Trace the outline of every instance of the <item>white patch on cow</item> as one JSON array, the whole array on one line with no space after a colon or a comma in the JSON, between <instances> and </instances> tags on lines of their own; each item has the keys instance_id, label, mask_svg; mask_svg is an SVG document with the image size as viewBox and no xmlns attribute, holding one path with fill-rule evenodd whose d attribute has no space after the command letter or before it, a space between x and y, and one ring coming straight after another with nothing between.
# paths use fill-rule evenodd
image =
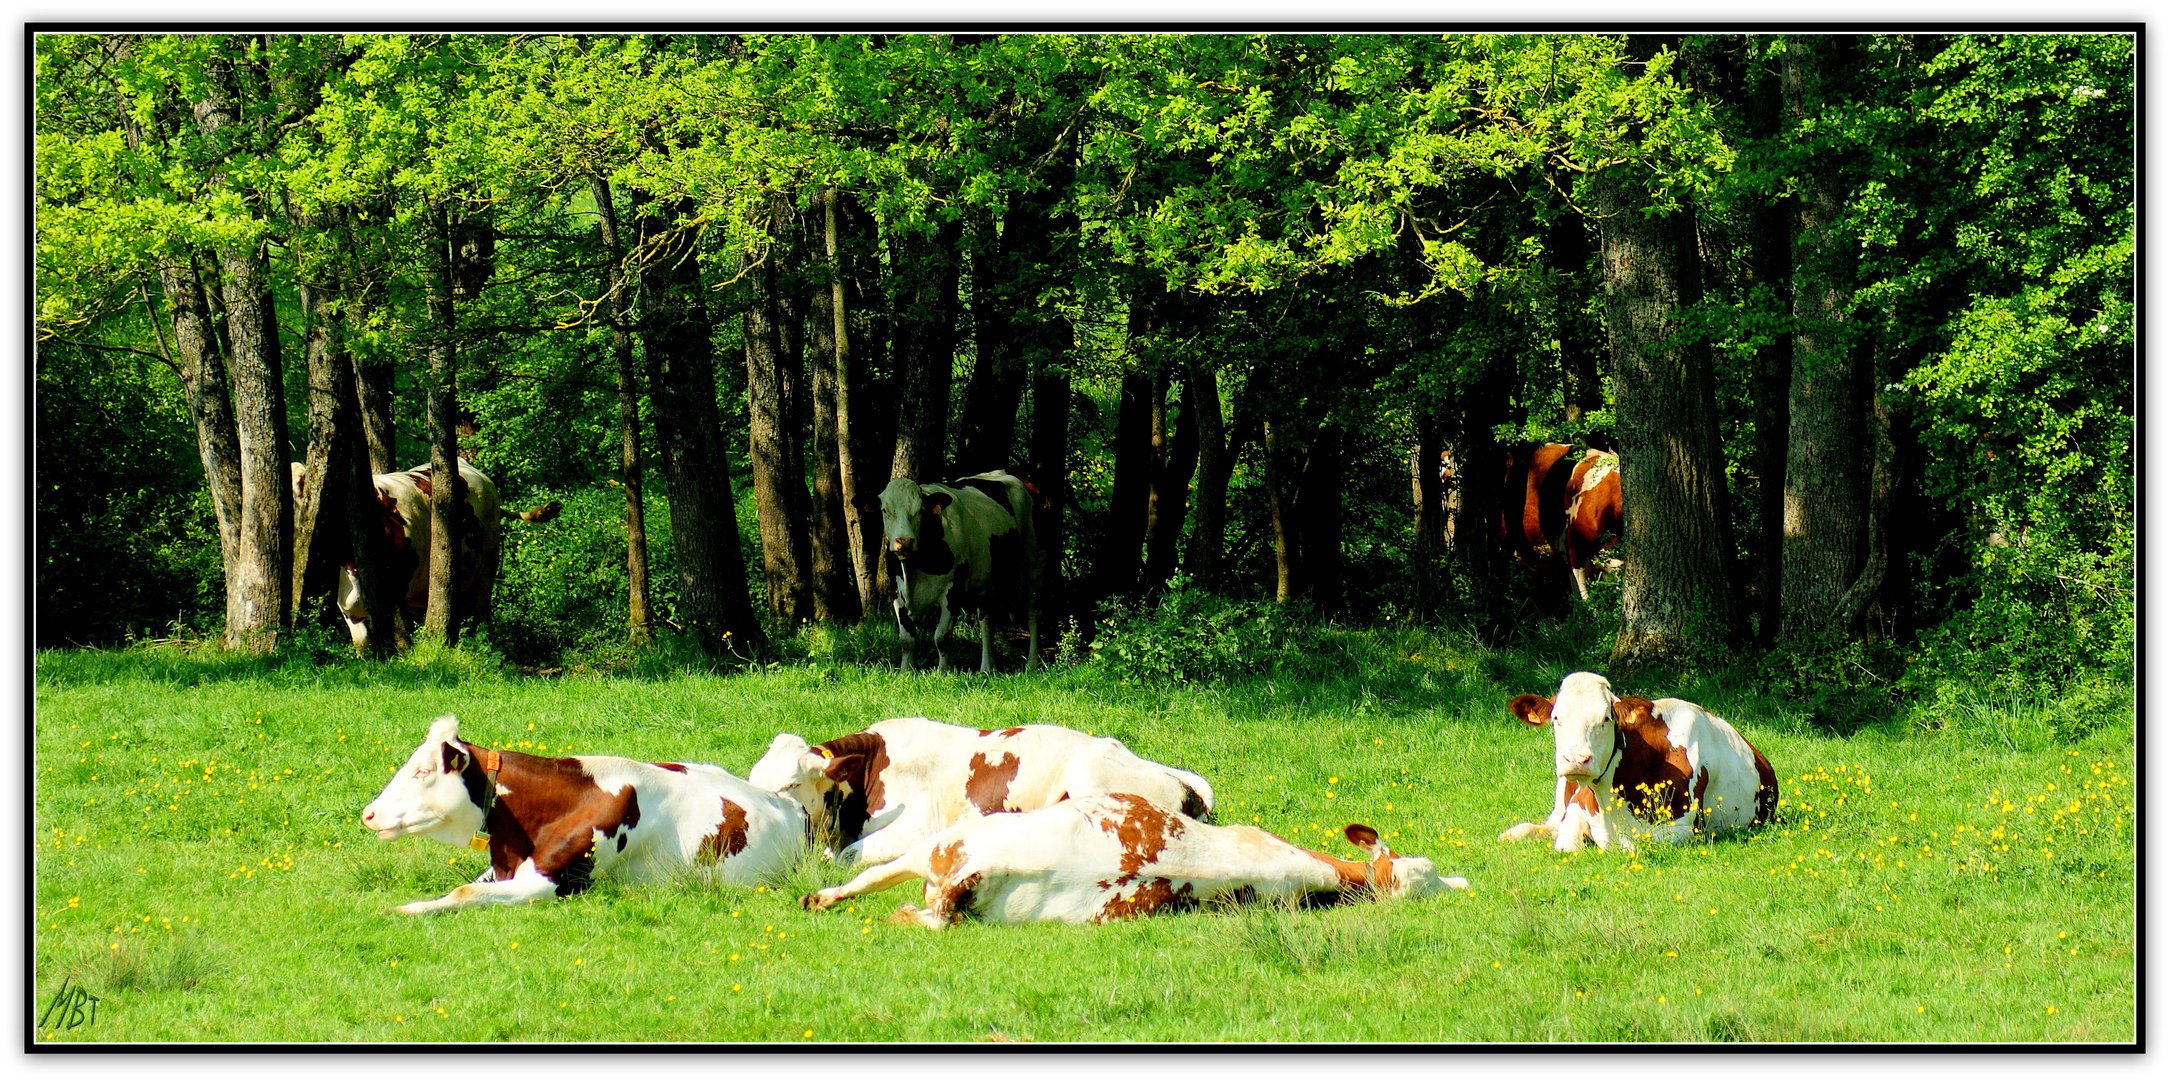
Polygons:
<instances>
[{"instance_id":1,"label":"white patch on cow","mask_svg":"<svg viewBox=\"0 0 2170 1080\"><path fill-rule=\"evenodd\" d=\"M509 879L494 880L488 871L475 882L460 886L441 898L410 903L394 909L401 914L420 915L484 904L507 904L527 902L550 897L555 893L555 884L539 872L531 858L522 861Z\"/></svg>"}]
</instances>

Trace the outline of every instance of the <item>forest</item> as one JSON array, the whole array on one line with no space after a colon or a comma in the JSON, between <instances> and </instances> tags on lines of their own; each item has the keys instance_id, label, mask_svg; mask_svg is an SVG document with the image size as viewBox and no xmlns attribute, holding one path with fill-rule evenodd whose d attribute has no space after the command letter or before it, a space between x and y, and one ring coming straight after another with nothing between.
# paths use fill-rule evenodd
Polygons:
<instances>
[{"instance_id":1,"label":"forest","mask_svg":"<svg viewBox=\"0 0 2170 1080\"><path fill-rule=\"evenodd\" d=\"M383 654L412 637L484 652L523 672L611 671L650 661L714 670L839 650L872 664L896 658L876 496L897 475L929 482L1007 468L1039 492L1041 638L1053 663L1106 663L1124 678L1208 680L1303 651L1322 627L1452 626L1494 645L1563 620L1600 626L1616 668L1746 665L1831 727L1956 683L2015 695L2130 682L2134 647L2135 34L999 34L34 34L36 644L41 648L168 643L337 661L353 654L330 599L340 565L371 567L379 539L362 527L373 474L470 460L515 508L559 501L556 521L508 524L490 610L462 610L441 557L425 622L404 627L388 575L358 572ZM1580 600L1564 572L1515 566L1501 537L1503 451L1536 442L1616 452L1624 512L1617 562Z\"/></svg>"}]
</instances>

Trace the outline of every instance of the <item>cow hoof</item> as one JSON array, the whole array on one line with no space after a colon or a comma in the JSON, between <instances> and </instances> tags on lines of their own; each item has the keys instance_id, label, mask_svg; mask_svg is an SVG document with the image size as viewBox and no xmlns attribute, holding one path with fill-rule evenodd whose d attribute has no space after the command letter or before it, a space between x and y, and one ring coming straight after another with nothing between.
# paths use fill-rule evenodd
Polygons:
<instances>
[{"instance_id":1,"label":"cow hoof","mask_svg":"<svg viewBox=\"0 0 2170 1080\"><path fill-rule=\"evenodd\" d=\"M806 910L814 912L826 911L835 902L819 892L804 894L800 899L801 906Z\"/></svg>"}]
</instances>

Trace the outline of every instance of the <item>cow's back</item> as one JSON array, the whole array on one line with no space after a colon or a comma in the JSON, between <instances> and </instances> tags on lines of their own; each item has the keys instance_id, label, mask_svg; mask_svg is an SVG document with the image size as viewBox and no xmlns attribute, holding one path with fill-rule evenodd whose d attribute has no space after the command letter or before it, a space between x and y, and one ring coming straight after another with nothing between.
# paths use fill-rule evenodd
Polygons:
<instances>
[{"instance_id":1,"label":"cow's back","mask_svg":"<svg viewBox=\"0 0 2170 1080\"><path fill-rule=\"evenodd\" d=\"M1693 776L1701 778L1696 800L1709 811L1706 827L1723 828L1748 825L1760 819L1759 806L1775 798L1775 779L1761 756L1738 730L1718 715L1683 699L1665 698L1653 702L1653 710L1666 725L1669 742L1686 750ZM1761 795L1768 785L1770 795Z\"/></svg>"}]
</instances>

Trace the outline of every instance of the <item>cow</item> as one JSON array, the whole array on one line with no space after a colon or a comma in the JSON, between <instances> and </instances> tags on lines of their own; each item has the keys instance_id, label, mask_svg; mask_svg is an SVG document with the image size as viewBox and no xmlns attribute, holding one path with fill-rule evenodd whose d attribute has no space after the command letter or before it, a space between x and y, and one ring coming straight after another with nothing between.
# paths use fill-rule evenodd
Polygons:
<instances>
[{"instance_id":1,"label":"cow","mask_svg":"<svg viewBox=\"0 0 2170 1080\"><path fill-rule=\"evenodd\" d=\"M796 734L779 734L746 776L757 788L788 795L807 809L832 853L844 861L884 862L898 857L922 839L968 818L998 813L1037 810L1070 798L1121 792L1136 795L1165 810L1202 820L1211 816L1212 786L1197 774L1140 758L1119 741L1048 724L980 730L909 716L886 720L812 747Z\"/></svg>"},{"instance_id":2,"label":"cow","mask_svg":"<svg viewBox=\"0 0 2170 1080\"><path fill-rule=\"evenodd\" d=\"M1619 560L1599 560L1603 552L1618 544L1622 526L1622 507L1617 455L1588 448L1578 459L1564 443L1519 444L1505 449L1501 510L1499 528L1501 539L1524 567L1546 570L1564 563L1582 601L1588 599L1587 580L1590 573L1618 569Z\"/></svg>"},{"instance_id":3,"label":"cow","mask_svg":"<svg viewBox=\"0 0 2170 1080\"><path fill-rule=\"evenodd\" d=\"M1025 671L1039 663L1039 639L1035 598L1041 571L1033 527L1033 492L1022 480L1004 471L990 471L958 480L951 484L921 484L907 477L894 478L879 496L886 555L896 591L893 604L902 648L899 667L913 669L920 630L931 619L937 672L948 670L941 646L959 612L977 612L981 647L981 673L993 672L991 617L998 607L1008 614L1021 608L1029 629Z\"/></svg>"},{"instance_id":4,"label":"cow","mask_svg":"<svg viewBox=\"0 0 2170 1080\"><path fill-rule=\"evenodd\" d=\"M1119 793L1077 798L1035 811L969 818L915 844L896 859L870 866L849 882L802 896L802 907L821 912L844 900L922 878L924 907L902 904L892 921L940 930L973 916L997 925L1037 922L1097 923L1219 904L1271 901L1318 906L1365 898L1403 897L1469 887L1462 877L1440 877L1426 857L1396 857L1368 825L1350 824L1344 834L1367 858L1354 861L1299 847L1253 825L1209 825L1164 809L1137 795Z\"/></svg>"},{"instance_id":5,"label":"cow","mask_svg":"<svg viewBox=\"0 0 2170 1080\"><path fill-rule=\"evenodd\" d=\"M1606 678L1587 671L1566 675L1552 699L1523 694L1512 700L1509 710L1528 725L1553 727L1557 781L1552 812L1543 823L1521 823L1500 834L1502 842L1548 836L1560 851L1578 851L1586 838L1603 850L1633 851L1630 814L1656 825L1652 835L1664 843L1679 843L1694 833L1766 823L1774 813L1778 796L1777 776L1763 755L1722 718L1684 700L1617 696Z\"/></svg>"},{"instance_id":6,"label":"cow","mask_svg":"<svg viewBox=\"0 0 2170 1080\"><path fill-rule=\"evenodd\" d=\"M429 595L432 467L427 463L402 472L374 475L378 509L376 525L384 537L388 564L379 570L406 583L402 602L410 623L419 625L426 616ZM545 523L556 516L561 506L555 500L522 513L503 509L494 483L473 465L462 459L457 466L465 494L454 582L461 610L477 621L488 614L500 559L502 520ZM341 568L334 596L357 651L366 651L369 640L368 609L351 561ZM290 464L296 505L305 497L307 465Z\"/></svg>"},{"instance_id":7,"label":"cow","mask_svg":"<svg viewBox=\"0 0 2170 1080\"><path fill-rule=\"evenodd\" d=\"M598 873L643 883L696 874L733 885L769 881L794 864L808 845L809 819L796 802L756 788L712 764L643 761L607 756L546 757L481 747L460 738L455 716L435 719L423 741L378 796L361 811L361 822L384 841L420 834L453 846L486 848L490 866L475 882L459 886L443 897L399 906L399 913L417 915L482 904L507 904L583 892Z\"/></svg>"}]
</instances>

